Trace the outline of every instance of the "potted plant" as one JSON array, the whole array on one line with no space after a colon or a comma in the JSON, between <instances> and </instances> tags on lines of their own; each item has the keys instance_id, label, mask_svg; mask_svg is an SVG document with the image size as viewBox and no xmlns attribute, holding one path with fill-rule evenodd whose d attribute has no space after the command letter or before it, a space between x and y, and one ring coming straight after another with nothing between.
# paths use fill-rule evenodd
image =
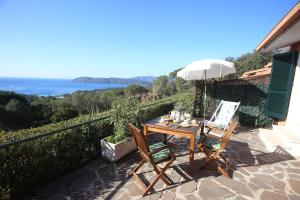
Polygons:
<instances>
[{"instance_id":1,"label":"potted plant","mask_svg":"<svg viewBox=\"0 0 300 200\"><path fill-rule=\"evenodd\" d=\"M178 112L179 112L183 113L186 118L190 118L192 115L194 107L193 104L193 96L191 94L187 94L185 95L180 97L176 103L175 104L174 109Z\"/></svg>"},{"instance_id":2,"label":"potted plant","mask_svg":"<svg viewBox=\"0 0 300 200\"><path fill-rule=\"evenodd\" d=\"M136 102L132 100L126 99L117 99L112 103L112 107L111 111L112 119L111 123L113 124L114 130L113 134L101 140L101 150L102 156L112 162L115 162L129 153L136 149L136 145L133 136L132 137L128 128L128 124L129 122L133 123L137 123L137 119L139 111L139 109Z\"/></svg>"}]
</instances>

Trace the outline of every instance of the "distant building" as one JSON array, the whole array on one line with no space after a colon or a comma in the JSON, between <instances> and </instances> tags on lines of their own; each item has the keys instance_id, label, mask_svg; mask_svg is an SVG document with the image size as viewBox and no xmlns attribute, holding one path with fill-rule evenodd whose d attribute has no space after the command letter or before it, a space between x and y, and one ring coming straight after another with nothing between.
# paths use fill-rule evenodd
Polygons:
<instances>
[{"instance_id":1,"label":"distant building","mask_svg":"<svg viewBox=\"0 0 300 200\"><path fill-rule=\"evenodd\" d=\"M250 71L244 73L238 78L244 79L249 78L262 76L266 75L270 75L271 74L272 62L269 63L263 67L263 68Z\"/></svg>"}]
</instances>

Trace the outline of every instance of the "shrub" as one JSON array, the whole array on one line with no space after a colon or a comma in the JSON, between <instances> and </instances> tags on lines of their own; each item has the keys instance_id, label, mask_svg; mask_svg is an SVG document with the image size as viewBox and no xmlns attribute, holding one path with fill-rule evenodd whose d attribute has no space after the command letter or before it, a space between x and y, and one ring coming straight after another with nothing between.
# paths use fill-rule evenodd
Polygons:
<instances>
[{"instance_id":1,"label":"shrub","mask_svg":"<svg viewBox=\"0 0 300 200\"><path fill-rule=\"evenodd\" d=\"M0 149L0 187L1 199L6 199L10 198L15 199L22 198L23 192L29 192L40 185L48 182L68 172L75 170L89 161L99 157L100 145L98 141L112 132L112 126L108 120L104 120L64 130L63 129L70 126L73 126L79 123L85 122L88 117L84 117L73 120L66 121L28 130L23 130L13 133L1 134L1 142L9 140L11 136L16 140L28 136L28 132L30 132L34 135L38 135L40 133L54 131L58 129L62 129L62 131L52 135L35 140L30 141L16 145L10 147L8 151L4 149Z\"/></svg>"},{"instance_id":2,"label":"shrub","mask_svg":"<svg viewBox=\"0 0 300 200\"><path fill-rule=\"evenodd\" d=\"M111 122L114 126L113 134L107 138L108 141L112 143L117 143L127 138L130 134L130 132L128 128L128 123L130 122L136 124L139 113L139 108L136 101L128 99L117 99L112 103L111 116Z\"/></svg>"},{"instance_id":3,"label":"shrub","mask_svg":"<svg viewBox=\"0 0 300 200\"><path fill-rule=\"evenodd\" d=\"M194 97L192 93L186 93L188 94L181 95L178 99L175 104L175 108L179 109L177 110L179 111L187 113L192 114L194 110L194 104L193 106Z\"/></svg>"},{"instance_id":4,"label":"shrub","mask_svg":"<svg viewBox=\"0 0 300 200\"><path fill-rule=\"evenodd\" d=\"M268 84L262 82L257 84L253 84L247 81L236 79L235 80L215 82L207 82L207 88L206 109L207 116L211 116L222 99L223 100L241 102L236 114L239 119L240 124L244 126L261 127L270 127L272 123L272 119L264 114L266 98L267 96ZM204 87L203 81L200 85L200 89L201 93L198 97L198 107L197 111L198 116L203 116Z\"/></svg>"},{"instance_id":5,"label":"shrub","mask_svg":"<svg viewBox=\"0 0 300 200\"><path fill-rule=\"evenodd\" d=\"M101 151L100 140L113 133L113 126L111 122L111 118L107 118L100 120L96 120L102 117L110 116L110 112L97 113L99 114L82 116L65 121L50 124L36 128L19 130L15 132L0 132L0 144L30 137L39 136L43 133L47 133L47 136L14 145L6 149L0 147L0 199L22 199L24 194L32 192L38 187L60 177L65 174L78 169L86 163L90 161L101 157L100 153ZM174 95L174 97L152 102L142 105L136 122L139 127L147 120L158 117L170 111L173 107L173 101L179 97Z\"/></svg>"}]
</instances>

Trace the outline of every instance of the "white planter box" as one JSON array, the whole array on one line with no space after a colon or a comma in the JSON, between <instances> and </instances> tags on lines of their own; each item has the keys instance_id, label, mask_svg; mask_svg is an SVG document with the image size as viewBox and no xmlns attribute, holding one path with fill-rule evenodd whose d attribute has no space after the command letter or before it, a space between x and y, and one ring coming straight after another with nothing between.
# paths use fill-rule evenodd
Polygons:
<instances>
[{"instance_id":1,"label":"white planter box","mask_svg":"<svg viewBox=\"0 0 300 200\"><path fill-rule=\"evenodd\" d=\"M120 159L125 156L129 153L136 149L136 144L134 140L133 136L125 140L118 142L120 143L115 144L108 142L105 138L101 140L101 150L102 156L109 160L109 161L114 162L118 161Z\"/></svg>"}]
</instances>

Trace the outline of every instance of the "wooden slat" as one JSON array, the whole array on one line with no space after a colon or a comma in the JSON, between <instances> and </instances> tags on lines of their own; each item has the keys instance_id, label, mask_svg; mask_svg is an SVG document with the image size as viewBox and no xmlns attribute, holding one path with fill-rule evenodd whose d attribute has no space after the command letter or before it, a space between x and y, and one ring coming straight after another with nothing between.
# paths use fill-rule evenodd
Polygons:
<instances>
[{"instance_id":1,"label":"wooden slat","mask_svg":"<svg viewBox=\"0 0 300 200\"><path fill-rule=\"evenodd\" d=\"M133 173L134 178L135 178L144 191L148 190L147 189L146 185L145 184L136 173Z\"/></svg>"},{"instance_id":2,"label":"wooden slat","mask_svg":"<svg viewBox=\"0 0 300 200\"><path fill-rule=\"evenodd\" d=\"M221 148L218 150L213 150L209 148L207 148L202 144L200 143L198 147L199 147L199 151L204 153L206 157L205 158L206 162L201 168L205 167L206 166L211 163L215 164L217 167L218 171L222 173L223 175L228 177L227 166L231 167L231 165L229 163L222 154L222 153L226 146L230 137L232 134L233 130L237 127L238 123L236 120L232 120L230 125L229 127L226 131L221 144ZM226 169L224 170L217 161L220 159L223 160L225 164Z\"/></svg>"},{"instance_id":3,"label":"wooden slat","mask_svg":"<svg viewBox=\"0 0 300 200\"><path fill-rule=\"evenodd\" d=\"M132 133L134 137L140 154L143 160L137 165L131 173L137 181L144 191L143 196L145 196L153 187L158 180L158 179L162 179L162 181L169 185L172 183L167 179L168 177L165 173L165 172L170 166L175 159L175 158L172 152L171 153L172 156L169 159L165 160L167 163L164 168L161 169L156 166L152 159L152 156L150 156L149 148L146 142L145 136L142 134L140 130L130 123L129 122L128 126ZM149 184L151 185L146 186L146 185L136 173L139 169L146 161L153 166L154 170L156 171L157 175L153 182ZM147 129L144 130L147 132Z\"/></svg>"}]
</instances>

